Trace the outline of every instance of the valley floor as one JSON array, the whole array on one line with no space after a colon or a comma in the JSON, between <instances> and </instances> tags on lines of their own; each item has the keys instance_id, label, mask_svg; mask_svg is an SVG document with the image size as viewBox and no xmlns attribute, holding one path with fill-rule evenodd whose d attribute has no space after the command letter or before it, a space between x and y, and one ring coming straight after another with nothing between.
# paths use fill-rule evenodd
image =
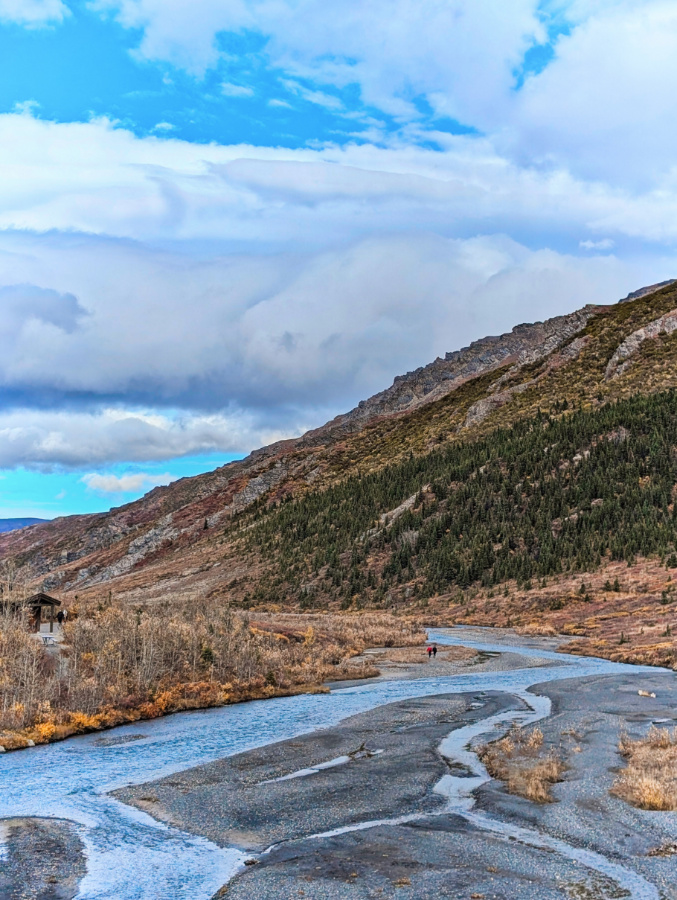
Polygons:
<instances>
[{"instance_id":1,"label":"valley floor","mask_svg":"<svg viewBox=\"0 0 677 900\"><path fill-rule=\"evenodd\" d=\"M568 768L563 783L553 786L555 804L536 804L508 793L500 782L493 781L477 791L476 822L446 811L446 800L434 788L450 770L438 747L449 732L507 710L525 708L517 696L496 691L426 697L392 704L346 720L337 726L190 770L156 783L118 792L117 796L174 825L225 846L236 845L252 853L252 863L218 895L239 900L284 900L306 896L318 900L349 900L395 897L503 898L507 900L626 897L677 899L672 852L677 843L677 813L643 812L608 794L621 761L617 749L620 734L643 735L652 722L677 725L677 678L658 672L636 676L604 676L538 685L532 691L552 700L552 714L541 724L545 747L561 753ZM577 850L590 850L628 869L628 885L604 871L596 871L564 852L554 852L480 824L482 817L560 839ZM505 654L476 658L473 665L499 672L526 665L545 665L537 650L555 648L557 640L533 639L534 659ZM428 676L437 665L441 674L457 664L439 659L423 666L399 662L383 665L381 678ZM492 631L492 641L507 643L516 636ZM468 630L464 637L481 639L482 631ZM340 763L317 771L312 767L331 761ZM657 698L638 696L639 685ZM634 873L639 874L639 887L632 888ZM362 829L361 823L382 823Z\"/></svg>"},{"instance_id":2,"label":"valley floor","mask_svg":"<svg viewBox=\"0 0 677 900\"><path fill-rule=\"evenodd\" d=\"M337 725L180 772L158 781L116 791L114 796L186 832L203 836L223 847L239 846L249 854L249 863L217 896L240 900L298 900L354 900L435 897L514 900L677 900L674 875L677 849L677 813L639 811L608 792L623 761L618 752L619 735L643 736L654 721L662 727L677 726L677 675L661 671L605 675L536 684L528 693L551 699L551 715L539 722L544 738L543 750L559 752L567 766L563 781L552 788L554 803L538 804L508 793L501 781L491 781L475 791L476 804L451 810L439 786L444 777L471 775L440 754L440 743L457 729L481 724L490 717L528 711L523 698L499 686L517 668L560 665L538 654L557 648L557 638L528 638L492 628L491 644L505 645L505 652L478 654L442 647L437 659L420 663L410 649L367 652L387 680L494 671L496 689L421 697L393 703L345 719ZM69 884L25 881L21 890L16 880L44 840L44 819L10 823L13 839L6 842L5 871L16 874L0 882L0 900L58 900L76 895L77 868L71 864ZM68 857L80 854L80 840L64 828L52 838L65 842ZM463 628L464 640L488 641L487 631ZM534 658L509 652L511 643L534 648Z\"/></svg>"}]
</instances>

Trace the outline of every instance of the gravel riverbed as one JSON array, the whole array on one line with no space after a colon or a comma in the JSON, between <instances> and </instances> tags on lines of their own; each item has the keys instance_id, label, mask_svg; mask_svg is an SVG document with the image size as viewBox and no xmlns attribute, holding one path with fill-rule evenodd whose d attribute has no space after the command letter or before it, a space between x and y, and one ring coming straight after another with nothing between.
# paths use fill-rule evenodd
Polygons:
<instances>
[{"instance_id":1,"label":"gravel riverbed","mask_svg":"<svg viewBox=\"0 0 677 900\"><path fill-rule=\"evenodd\" d=\"M677 859L668 849L677 845L677 814L638 811L608 793L621 762L617 747L621 731L640 736L655 722L667 727L677 724L677 676L673 673L603 664L555 655L557 639L526 638L497 630L455 629L442 637L477 645L478 654L442 652L432 661L373 651L382 673L370 686L338 684L332 694L342 709L362 710L323 727L290 723L290 701L272 701L145 725L141 735L120 729L103 739L101 765L116 764L111 793L87 799L88 816L109 798L111 822L121 829L124 809L131 811L118 840L143 835L145 858L192 840L205 862L220 851L245 864L214 895L239 900L407 898L503 898L507 900L616 900L677 900ZM0 900L88 900L99 897L168 899L207 897L196 873L171 875L177 888L152 890L153 879L144 870L136 885L116 873L117 883L130 887L110 889L86 828L59 819L0 819ZM554 803L541 805L510 795L498 781L485 782L454 807L441 785L478 774L467 762L460 766L440 751L451 733L481 732L485 721L506 722L516 715L524 720L551 704L550 715L540 721L546 747L562 754L568 767L562 783L554 786ZM125 772L152 772L150 753L182 753L159 780L125 777ZM284 711L285 740L271 741L274 709ZM70 754L87 754L102 737L72 741ZM323 699L298 699L319 722ZM210 746L206 749L191 729L209 725ZM150 844L153 820L169 830L153 837L157 851ZM248 734L227 731L228 721L254 729ZM383 699L370 707L364 689ZM89 868L97 860L100 873L93 882ZM45 814L57 816L65 800ZM639 688L657 697L638 696Z\"/></svg>"}]
</instances>

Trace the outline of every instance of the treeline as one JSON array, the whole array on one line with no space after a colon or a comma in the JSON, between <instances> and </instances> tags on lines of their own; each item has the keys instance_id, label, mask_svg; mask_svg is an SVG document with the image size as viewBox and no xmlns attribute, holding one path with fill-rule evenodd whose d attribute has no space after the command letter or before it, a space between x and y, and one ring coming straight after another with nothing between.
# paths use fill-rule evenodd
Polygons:
<instances>
[{"instance_id":1,"label":"treeline","mask_svg":"<svg viewBox=\"0 0 677 900\"><path fill-rule=\"evenodd\" d=\"M562 411L562 406L472 443L455 443L422 456L414 456L371 475L351 477L325 491L312 493L271 510L259 509L246 540L269 565L270 577L261 581L252 600L276 600L291 596L310 606L320 598L340 601L344 607L369 601L378 605L399 585L408 584L416 596L423 597L479 585L490 587L515 578L520 585L563 572L595 570L604 558L632 561L636 555L658 556L676 566L677 522L673 503L677 474L677 391L638 396L593 410ZM388 521L387 514L415 495L410 509Z\"/></svg>"}]
</instances>

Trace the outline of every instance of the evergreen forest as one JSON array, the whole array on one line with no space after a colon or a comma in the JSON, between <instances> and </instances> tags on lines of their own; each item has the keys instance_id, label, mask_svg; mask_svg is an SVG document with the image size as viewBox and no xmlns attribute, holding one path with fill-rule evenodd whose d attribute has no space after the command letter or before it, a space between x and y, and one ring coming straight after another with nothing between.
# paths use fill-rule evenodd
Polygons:
<instances>
[{"instance_id":1,"label":"evergreen forest","mask_svg":"<svg viewBox=\"0 0 677 900\"><path fill-rule=\"evenodd\" d=\"M330 487L269 508L259 505L243 539L268 570L248 599L256 602L295 599L305 608L335 602L343 608L366 605L387 606L411 596L422 598L462 591L475 586L492 587L512 579L521 587L553 574L594 571L604 559L633 561L636 556L654 556L677 567L677 509L674 503L677 480L677 390L646 396L640 395L596 408L570 410L566 402L473 442L454 442L424 455L413 455L370 475L354 475Z\"/></svg>"}]
</instances>

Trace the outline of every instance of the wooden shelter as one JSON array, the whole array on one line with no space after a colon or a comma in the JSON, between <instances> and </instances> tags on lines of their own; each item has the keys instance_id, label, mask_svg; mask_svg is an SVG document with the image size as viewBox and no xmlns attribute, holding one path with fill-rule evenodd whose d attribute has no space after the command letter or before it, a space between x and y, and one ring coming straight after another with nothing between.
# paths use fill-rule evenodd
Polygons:
<instances>
[{"instance_id":1,"label":"wooden shelter","mask_svg":"<svg viewBox=\"0 0 677 900\"><path fill-rule=\"evenodd\" d=\"M50 632L52 634L55 617L55 608L61 606L61 601L48 595L43 592L38 592L27 599L26 605L31 611L33 618L36 632L39 633L42 620L43 610L49 611L49 616Z\"/></svg>"}]
</instances>

